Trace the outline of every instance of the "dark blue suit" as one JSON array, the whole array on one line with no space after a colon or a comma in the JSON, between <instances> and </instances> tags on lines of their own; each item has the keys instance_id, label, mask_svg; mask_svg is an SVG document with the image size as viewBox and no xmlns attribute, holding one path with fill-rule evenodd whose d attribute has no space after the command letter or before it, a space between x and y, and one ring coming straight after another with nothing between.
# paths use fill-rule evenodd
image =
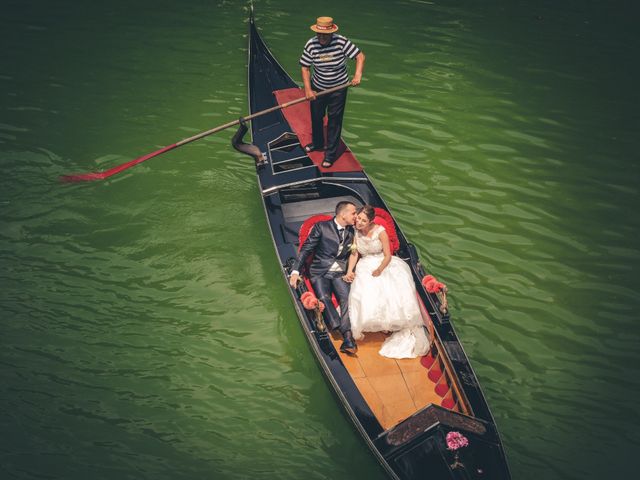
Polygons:
<instances>
[{"instance_id":1,"label":"dark blue suit","mask_svg":"<svg viewBox=\"0 0 640 480\"><path fill-rule=\"evenodd\" d=\"M308 276L319 300L324 303L326 308L324 314L330 329L338 328L342 334L351 330L348 307L348 300L350 284L341 279L346 272L350 250L354 237L353 226L345 227L343 240L341 242L336 222L332 219L328 221L316 222L300 250L299 256L292 269L300 271L311 254L313 257ZM331 293L334 293L339 302L341 314L339 315L331 300ZM340 266L340 271L328 271L335 262Z\"/></svg>"}]
</instances>

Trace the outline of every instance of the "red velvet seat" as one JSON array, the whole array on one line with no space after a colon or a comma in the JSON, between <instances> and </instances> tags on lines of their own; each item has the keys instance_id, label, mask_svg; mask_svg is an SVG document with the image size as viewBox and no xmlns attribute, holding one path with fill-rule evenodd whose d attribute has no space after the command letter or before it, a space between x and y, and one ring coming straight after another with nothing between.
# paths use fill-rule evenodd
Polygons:
<instances>
[{"instance_id":1,"label":"red velvet seat","mask_svg":"<svg viewBox=\"0 0 640 480\"><path fill-rule=\"evenodd\" d=\"M392 217L387 211L379 208L374 208L376 215L373 222L384 227L389 237L391 250L394 254L399 248L400 244ZM313 226L316 222L331 220L333 217L329 215L324 215L315 215L305 220L300 228L299 235L299 251L308 236Z\"/></svg>"},{"instance_id":2,"label":"red velvet seat","mask_svg":"<svg viewBox=\"0 0 640 480\"><path fill-rule=\"evenodd\" d=\"M458 405L457 404L457 400L453 391L450 391L441 402L441 406L448 409L452 410L459 411Z\"/></svg>"},{"instance_id":3,"label":"red velvet seat","mask_svg":"<svg viewBox=\"0 0 640 480\"><path fill-rule=\"evenodd\" d=\"M307 238L312 228L317 222L331 220L333 217L329 215L314 215L305 220L300 228L299 233L299 245L298 250L299 252L304 242Z\"/></svg>"},{"instance_id":4,"label":"red velvet seat","mask_svg":"<svg viewBox=\"0 0 640 480\"><path fill-rule=\"evenodd\" d=\"M443 368L441 364L440 360L437 360L432 366L429 370L428 374L428 378L433 382L436 383L439 381L443 374L444 369Z\"/></svg>"},{"instance_id":5,"label":"red velvet seat","mask_svg":"<svg viewBox=\"0 0 640 480\"><path fill-rule=\"evenodd\" d=\"M400 245L399 241L393 220L390 214L385 210L376 207L374 209L376 216L373 222L384 227L388 235L390 243L390 248L393 255L399 250Z\"/></svg>"},{"instance_id":6,"label":"red velvet seat","mask_svg":"<svg viewBox=\"0 0 640 480\"><path fill-rule=\"evenodd\" d=\"M422 357L421 356L420 362L425 369L429 369L437 359L437 351L435 347L436 346L432 346L428 352L427 354Z\"/></svg>"},{"instance_id":7,"label":"red velvet seat","mask_svg":"<svg viewBox=\"0 0 640 480\"><path fill-rule=\"evenodd\" d=\"M447 374L445 373L438 382L435 387L435 392L438 396L443 397L449 392L451 388L449 380Z\"/></svg>"},{"instance_id":8,"label":"red velvet seat","mask_svg":"<svg viewBox=\"0 0 640 480\"><path fill-rule=\"evenodd\" d=\"M374 208L376 215L374 219L374 223L381 225L385 228L389 237L391 251L394 253L399 249L399 242L394 224L391 216L387 211L379 208ZM304 221L299 231L299 243L298 252L308 237L314 225L318 222L331 220L334 216L319 214L310 217ZM315 293L313 288L309 280L305 275L304 279L308 290ZM312 255L307 259L305 269L312 263ZM339 305L334 295L332 295L332 301L335 307Z\"/></svg>"}]
</instances>

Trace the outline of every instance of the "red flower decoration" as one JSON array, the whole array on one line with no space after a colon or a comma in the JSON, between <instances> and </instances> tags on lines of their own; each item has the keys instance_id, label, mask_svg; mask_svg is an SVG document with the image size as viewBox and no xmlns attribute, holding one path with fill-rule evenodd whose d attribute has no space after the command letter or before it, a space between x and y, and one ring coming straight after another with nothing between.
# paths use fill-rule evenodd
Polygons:
<instances>
[{"instance_id":1,"label":"red flower decoration","mask_svg":"<svg viewBox=\"0 0 640 480\"><path fill-rule=\"evenodd\" d=\"M318 302L317 298L313 297L309 297L303 303L304 307L308 310L313 310L317 307L318 303Z\"/></svg>"},{"instance_id":2,"label":"red flower decoration","mask_svg":"<svg viewBox=\"0 0 640 480\"><path fill-rule=\"evenodd\" d=\"M432 275L426 275L421 282L427 292L432 293L436 293L442 291L446 286L446 285L436 280L436 278Z\"/></svg>"},{"instance_id":3,"label":"red flower decoration","mask_svg":"<svg viewBox=\"0 0 640 480\"><path fill-rule=\"evenodd\" d=\"M429 281L434 280L435 280L435 277L432 275L427 275L424 277L423 278L421 282L422 284L426 289L426 285Z\"/></svg>"},{"instance_id":4,"label":"red flower decoration","mask_svg":"<svg viewBox=\"0 0 640 480\"><path fill-rule=\"evenodd\" d=\"M321 304L315 295L311 292L307 291L301 295L301 301L305 309L309 310L313 310L317 308Z\"/></svg>"}]
</instances>

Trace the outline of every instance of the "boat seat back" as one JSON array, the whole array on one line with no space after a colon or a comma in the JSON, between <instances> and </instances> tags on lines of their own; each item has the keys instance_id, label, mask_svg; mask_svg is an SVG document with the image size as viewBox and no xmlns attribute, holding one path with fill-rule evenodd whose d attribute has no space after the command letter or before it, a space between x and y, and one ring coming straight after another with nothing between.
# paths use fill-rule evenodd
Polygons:
<instances>
[{"instance_id":1,"label":"boat seat back","mask_svg":"<svg viewBox=\"0 0 640 480\"><path fill-rule=\"evenodd\" d=\"M394 254L399 250L400 244L397 234L394 221L390 214L386 210L376 207L374 209L376 216L373 222L384 227L386 231L389 238L391 253Z\"/></svg>"},{"instance_id":2,"label":"boat seat back","mask_svg":"<svg viewBox=\"0 0 640 480\"><path fill-rule=\"evenodd\" d=\"M374 219L374 223L381 225L385 228L389 237L392 253L395 253L399 247L399 242L393 220L389 213L385 210L375 207L376 216ZM311 216L305 220L300 228L299 235L299 242L298 251L299 251L309 235L314 225L318 222L331 220L334 216L323 214ZM307 274L309 267L314 257L310 255L302 269L301 273L304 278L308 291L315 293ZM332 294L332 299L334 306L338 307L337 299Z\"/></svg>"},{"instance_id":3,"label":"boat seat back","mask_svg":"<svg viewBox=\"0 0 640 480\"><path fill-rule=\"evenodd\" d=\"M315 215L308 218L304 221L300 228L299 235L299 242L298 251L299 251L311 232L311 230L315 224L321 221L327 221L333 218L331 215L319 214L321 215Z\"/></svg>"},{"instance_id":4,"label":"boat seat back","mask_svg":"<svg viewBox=\"0 0 640 480\"><path fill-rule=\"evenodd\" d=\"M374 223L384 227L389 237L391 251L393 255L399 250L400 245L395 226L395 224L391 216L386 210L376 207L374 208L376 216L374 219ZM329 215L321 214L323 215L315 215L308 218L304 221L300 229L299 236L299 243L298 252L306 240L312 228L317 222L331 220L333 217Z\"/></svg>"}]
</instances>

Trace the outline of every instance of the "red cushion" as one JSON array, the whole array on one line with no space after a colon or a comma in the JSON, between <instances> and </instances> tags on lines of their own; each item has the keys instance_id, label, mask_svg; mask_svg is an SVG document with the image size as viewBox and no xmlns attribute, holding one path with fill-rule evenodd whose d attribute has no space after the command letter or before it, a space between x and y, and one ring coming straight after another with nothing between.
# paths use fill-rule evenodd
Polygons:
<instances>
[{"instance_id":1,"label":"red cushion","mask_svg":"<svg viewBox=\"0 0 640 480\"><path fill-rule=\"evenodd\" d=\"M448 409L452 409L456 406L455 401L452 397L445 397L441 403L441 406Z\"/></svg>"},{"instance_id":2,"label":"red cushion","mask_svg":"<svg viewBox=\"0 0 640 480\"><path fill-rule=\"evenodd\" d=\"M376 217L374 219L374 223L381 225L384 227L389 237L391 250L393 254L399 249L399 242L393 221L389 213L383 209L375 208ZM313 227L317 222L331 220L333 217L329 215L320 214L312 216L305 220L300 228L299 235L299 244L298 251L299 251L309 235ZM314 291L308 279L305 279L308 290L312 292ZM338 303L334 295L332 295L332 299L335 306L337 307ZM312 260L312 256L308 257L307 264L310 264Z\"/></svg>"},{"instance_id":3,"label":"red cushion","mask_svg":"<svg viewBox=\"0 0 640 480\"><path fill-rule=\"evenodd\" d=\"M373 222L384 227L386 231L389 238L390 244L391 254L395 253L399 249L400 245L399 241L393 220L391 216L387 211L380 208L374 208L376 216Z\"/></svg>"},{"instance_id":4,"label":"red cushion","mask_svg":"<svg viewBox=\"0 0 640 480\"><path fill-rule=\"evenodd\" d=\"M435 383L439 381L443 374L443 373L442 369L438 363L434 364L428 373L428 377L431 381Z\"/></svg>"},{"instance_id":5,"label":"red cushion","mask_svg":"<svg viewBox=\"0 0 640 480\"><path fill-rule=\"evenodd\" d=\"M435 393L441 397L443 397L449 392L450 388L450 387L445 378L445 379L440 381L436 386L435 389Z\"/></svg>"},{"instance_id":6,"label":"red cushion","mask_svg":"<svg viewBox=\"0 0 640 480\"><path fill-rule=\"evenodd\" d=\"M314 215L306 220L302 225L299 232L299 246L298 250L300 250L304 242L307 238L312 228L317 222L331 220L333 217L329 215Z\"/></svg>"},{"instance_id":7,"label":"red cushion","mask_svg":"<svg viewBox=\"0 0 640 480\"><path fill-rule=\"evenodd\" d=\"M376 217L375 217L373 222L384 227L389 237L391 250L394 254L399 248L400 244L392 217L387 211L380 208L375 208ZM331 220L333 217L329 215L314 215L306 220L302 225L299 232L299 250L311 231L311 229L316 222Z\"/></svg>"},{"instance_id":8,"label":"red cushion","mask_svg":"<svg viewBox=\"0 0 640 480\"><path fill-rule=\"evenodd\" d=\"M420 364L421 362L422 366L428 369L432 366L436 359L433 355L432 351L429 351L426 356L421 357Z\"/></svg>"}]
</instances>

